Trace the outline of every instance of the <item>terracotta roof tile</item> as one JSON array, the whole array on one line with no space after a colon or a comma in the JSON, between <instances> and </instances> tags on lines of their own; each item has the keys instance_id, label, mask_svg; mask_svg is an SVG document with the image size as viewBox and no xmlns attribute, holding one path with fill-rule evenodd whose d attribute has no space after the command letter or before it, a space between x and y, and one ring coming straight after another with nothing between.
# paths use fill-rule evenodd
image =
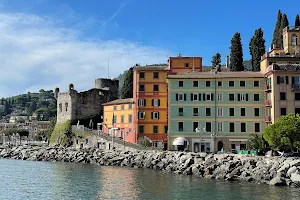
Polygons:
<instances>
[{"instance_id":1,"label":"terracotta roof tile","mask_svg":"<svg viewBox=\"0 0 300 200\"><path fill-rule=\"evenodd\" d=\"M105 106L106 105L122 104L126 104L133 103L133 98L128 98L126 99L120 99L114 100L103 104L101 104Z\"/></svg>"}]
</instances>

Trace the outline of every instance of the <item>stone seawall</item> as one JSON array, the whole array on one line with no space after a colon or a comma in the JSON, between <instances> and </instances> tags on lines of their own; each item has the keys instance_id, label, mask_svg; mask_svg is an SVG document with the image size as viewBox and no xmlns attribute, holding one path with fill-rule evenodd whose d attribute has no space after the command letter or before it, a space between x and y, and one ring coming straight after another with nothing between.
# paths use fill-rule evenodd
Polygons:
<instances>
[{"instance_id":1,"label":"stone seawall","mask_svg":"<svg viewBox=\"0 0 300 200\"><path fill-rule=\"evenodd\" d=\"M52 147L42 147L20 146L11 148L0 148L0 158L16 159L38 161L48 161L53 162L57 161L66 162L91 163L102 165L123 166L138 168L147 168L188 175L193 175L204 178L232 180L249 181L260 183L265 183L278 186L283 185L298 187L300 186L300 159L291 158L265 157L249 157L238 155L217 155L202 153L166 152L146 151L139 151L135 152L127 151L107 151L93 148L87 149L60 148Z\"/></svg>"}]
</instances>

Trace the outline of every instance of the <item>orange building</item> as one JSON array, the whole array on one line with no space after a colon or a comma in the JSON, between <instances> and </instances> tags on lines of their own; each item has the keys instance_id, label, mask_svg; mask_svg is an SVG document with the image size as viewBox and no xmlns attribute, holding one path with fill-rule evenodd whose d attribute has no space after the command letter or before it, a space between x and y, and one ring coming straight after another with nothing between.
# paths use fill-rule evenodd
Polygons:
<instances>
[{"instance_id":1,"label":"orange building","mask_svg":"<svg viewBox=\"0 0 300 200\"><path fill-rule=\"evenodd\" d=\"M109 135L114 134L115 137L119 137L125 139L125 141L133 143L137 143L137 140L135 130L133 114L134 108L134 102L132 98L128 98L130 99L120 99L116 100L106 103L102 104L104 109L103 130L104 133L109 134ZM114 124L112 123L113 121L114 119Z\"/></svg>"},{"instance_id":2,"label":"orange building","mask_svg":"<svg viewBox=\"0 0 300 200\"><path fill-rule=\"evenodd\" d=\"M169 60L169 74L178 74L186 72L193 72L193 71L197 72L201 72L202 70L202 57L182 57L181 54L178 54L177 57L170 57Z\"/></svg>"}]
</instances>

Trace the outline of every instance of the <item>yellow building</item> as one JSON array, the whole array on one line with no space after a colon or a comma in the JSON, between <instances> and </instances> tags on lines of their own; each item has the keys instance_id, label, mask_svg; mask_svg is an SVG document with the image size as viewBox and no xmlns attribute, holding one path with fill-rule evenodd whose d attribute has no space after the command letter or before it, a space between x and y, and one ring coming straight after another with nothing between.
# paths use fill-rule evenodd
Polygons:
<instances>
[{"instance_id":1,"label":"yellow building","mask_svg":"<svg viewBox=\"0 0 300 200\"><path fill-rule=\"evenodd\" d=\"M269 124L273 123L283 115L291 113L300 113L300 45L299 47L300 39L300 27L286 27L283 31L283 49L273 49L269 52L267 52L262 56L261 61L261 70L265 75L266 81L265 94L265 122Z\"/></svg>"},{"instance_id":2,"label":"yellow building","mask_svg":"<svg viewBox=\"0 0 300 200\"><path fill-rule=\"evenodd\" d=\"M137 142L136 134L134 130L134 120L133 116L134 104L132 97L128 99L120 99L116 100L106 103L103 104L104 111L103 128L104 133L111 135L113 132L115 137L119 137L125 139L125 141L135 143Z\"/></svg>"}]
</instances>

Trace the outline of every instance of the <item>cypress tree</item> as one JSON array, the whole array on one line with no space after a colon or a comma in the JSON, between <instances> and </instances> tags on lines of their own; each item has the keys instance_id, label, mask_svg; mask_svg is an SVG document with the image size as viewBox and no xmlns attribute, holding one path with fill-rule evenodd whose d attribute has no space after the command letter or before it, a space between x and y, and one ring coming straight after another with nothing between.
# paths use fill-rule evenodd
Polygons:
<instances>
[{"instance_id":1,"label":"cypress tree","mask_svg":"<svg viewBox=\"0 0 300 200\"><path fill-rule=\"evenodd\" d=\"M289 25L288 19L286 14L284 13L282 16L280 30L279 36L280 35L278 42L279 48L283 48L283 36L282 32L283 34L283 30L286 26L290 26Z\"/></svg>"},{"instance_id":2,"label":"cypress tree","mask_svg":"<svg viewBox=\"0 0 300 200\"><path fill-rule=\"evenodd\" d=\"M230 70L233 71L244 71L243 60L243 51L242 46L240 33L238 32L236 32L233 37L231 41L231 45L230 50L231 50L230 57Z\"/></svg>"},{"instance_id":3,"label":"cypress tree","mask_svg":"<svg viewBox=\"0 0 300 200\"><path fill-rule=\"evenodd\" d=\"M127 72L124 79L124 83L121 91L121 97L122 99L127 98L132 98L133 96L133 67L131 67Z\"/></svg>"},{"instance_id":4,"label":"cypress tree","mask_svg":"<svg viewBox=\"0 0 300 200\"><path fill-rule=\"evenodd\" d=\"M252 71L260 71L260 63L261 57L265 52L265 41L263 37L263 33L264 34L261 28L260 28L256 30L253 36L250 41L249 46L250 54L252 58L251 60L252 66Z\"/></svg>"},{"instance_id":5,"label":"cypress tree","mask_svg":"<svg viewBox=\"0 0 300 200\"><path fill-rule=\"evenodd\" d=\"M274 47L279 47L280 41L279 42L280 38L280 32L281 24L282 14L280 10L278 10L278 12L276 24L274 29L272 41L271 48L273 48L273 44L276 46Z\"/></svg>"},{"instance_id":6,"label":"cypress tree","mask_svg":"<svg viewBox=\"0 0 300 200\"><path fill-rule=\"evenodd\" d=\"M212 68L214 68L221 63L221 54L217 52L212 58L211 64L212 62Z\"/></svg>"},{"instance_id":7,"label":"cypress tree","mask_svg":"<svg viewBox=\"0 0 300 200\"><path fill-rule=\"evenodd\" d=\"M295 27L300 26L300 19L298 14L297 13L295 21L295 26L297 26Z\"/></svg>"}]
</instances>

